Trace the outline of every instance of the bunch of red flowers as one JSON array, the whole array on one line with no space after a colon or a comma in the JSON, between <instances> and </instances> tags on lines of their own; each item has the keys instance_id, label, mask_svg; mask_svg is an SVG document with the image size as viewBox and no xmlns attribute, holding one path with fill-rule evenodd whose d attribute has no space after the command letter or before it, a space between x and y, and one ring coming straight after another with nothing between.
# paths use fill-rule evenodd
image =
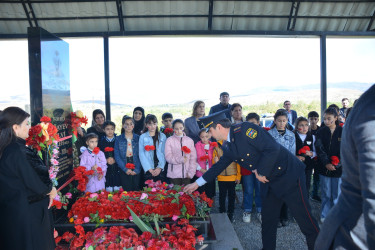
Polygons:
<instances>
[{"instance_id":1,"label":"bunch of red flowers","mask_svg":"<svg viewBox=\"0 0 375 250\"><path fill-rule=\"evenodd\" d=\"M173 129L171 128L165 128L163 132L164 134L169 135L167 134L172 134L173 133Z\"/></svg>"},{"instance_id":2,"label":"bunch of red flowers","mask_svg":"<svg viewBox=\"0 0 375 250\"><path fill-rule=\"evenodd\" d=\"M168 223L165 228L161 229L160 235L154 235L148 231L144 232L140 235L132 228L126 228L122 226L111 226L108 231L106 227L99 227L94 231L85 233L81 225L75 226L76 234L66 232L61 236L57 237L55 241L59 250L68 249L61 243L65 242L70 245L70 249L82 249L83 245L87 250L90 246L99 249L141 249L189 249L193 250L197 242L200 243L205 239L200 235L195 237L196 228L191 225L186 220L177 222L179 223L171 226Z\"/></svg>"},{"instance_id":3,"label":"bunch of red flowers","mask_svg":"<svg viewBox=\"0 0 375 250\"><path fill-rule=\"evenodd\" d=\"M127 163L125 167L129 169L134 170L135 168L135 164L131 163Z\"/></svg>"},{"instance_id":4,"label":"bunch of red flowers","mask_svg":"<svg viewBox=\"0 0 375 250\"><path fill-rule=\"evenodd\" d=\"M43 116L40 120L40 123L30 128L29 132L29 136L26 140L26 145L30 146L38 151L38 153L41 157L41 151L44 150L48 150L48 146L52 144L55 141L60 139L59 137L57 128L51 123L51 119L47 116Z\"/></svg>"},{"instance_id":5,"label":"bunch of red flowers","mask_svg":"<svg viewBox=\"0 0 375 250\"><path fill-rule=\"evenodd\" d=\"M117 192L110 193L106 191L96 194L87 193L77 200L68 213L68 217L74 220L82 220L86 217L93 219L93 216L102 223L106 221L119 220L126 221L130 219L131 213L126 209L126 205L139 216L151 216L157 213L162 218L171 218L174 216L184 217L185 216L195 216L197 212L195 202L199 200L200 203L205 203L208 207L212 206L213 201L204 194L200 194L197 192L192 195L187 194L174 189L168 189L168 184L159 181L155 183L150 180L150 186L143 191L138 191L126 192L121 189Z\"/></svg>"},{"instance_id":6,"label":"bunch of red flowers","mask_svg":"<svg viewBox=\"0 0 375 250\"><path fill-rule=\"evenodd\" d=\"M214 147L218 147L218 143L216 142L210 142L210 146L216 148Z\"/></svg>"},{"instance_id":7,"label":"bunch of red flowers","mask_svg":"<svg viewBox=\"0 0 375 250\"><path fill-rule=\"evenodd\" d=\"M187 146L184 146L180 149L186 154L192 153L191 152L191 151Z\"/></svg>"},{"instance_id":8,"label":"bunch of red flowers","mask_svg":"<svg viewBox=\"0 0 375 250\"><path fill-rule=\"evenodd\" d=\"M200 161L204 161L202 162L209 160L209 155L204 155L200 157Z\"/></svg>"},{"instance_id":9,"label":"bunch of red flowers","mask_svg":"<svg viewBox=\"0 0 375 250\"><path fill-rule=\"evenodd\" d=\"M331 158L331 164L335 166L337 166L340 162L339 158L336 156L331 156L330 160Z\"/></svg>"},{"instance_id":10,"label":"bunch of red flowers","mask_svg":"<svg viewBox=\"0 0 375 250\"><path fill-rule=\"evenodd\" d=\"M146 151L150 151L155 150L155 146L151 145L147 145L144 147Z\"/></svg>"},{"instance_id":11,"label":"bunch of red flowers","mask_svg":"<svg viewBox=\"0 0 375 250\"><path fill-rule=\"evenodd\" d=\"M87 171L85 166L80 166L76 168L74 168L74 179L78 181L78 184L77 189L82 192L83 192L86 190L86 186L88 182L88 175L92 175L94 174L94 170L91 170Z\"/></svg>"},{"instance_id":12,"label":"bunch of red flowers","mask_svg":"<svg viewBox=\"0 0 375 250\"><path fill-rule=\"evenodd\" d=\"M85 115L84 117L82 111L78 111L76 112L71 112L71 121L72 131L76 137L77 135L77 128L81 126L81 124L87 125L88 121L88 119Z\"/></svg>"},{"instance_id":13,"label":"bunch of red flowers","mask_svg":"<svg viewBox=\"0 0 375 250\"><path fill-rule=\"evenodd\" d=\"M310 151L310 147L309 146L306 146L302 147L300 150L299 148L298 155L305 155L307 151Z\"/></svg>"}]
</instances>

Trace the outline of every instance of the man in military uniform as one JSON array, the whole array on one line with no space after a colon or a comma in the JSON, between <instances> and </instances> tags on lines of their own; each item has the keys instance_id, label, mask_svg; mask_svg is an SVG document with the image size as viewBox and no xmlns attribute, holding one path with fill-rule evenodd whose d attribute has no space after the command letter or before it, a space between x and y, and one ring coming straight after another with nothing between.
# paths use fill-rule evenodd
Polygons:
<instances>
[{"instance_id":1,"label":"man in military uniform","mask_svg":"<svg viewBox=\"0 0 375 250\"><path fill-rule=\"evenodd\" d=\"M195 182L185 187L184 191L190 193L206 183L211 181L233 161L237 162L243 167L255 173L258 180L263 183L261 187L264 196L262 204L262 241L264 249L276 249L276 235L281 207L283 202L287 204L293 215L300 227L302 232L306 237L307 244L309 249L313 249L316 238L319 232L319 228L316 220L312 217L305 182L304 170L305 165L286 149L279 144L262 128L249 122L245 122L231 126L231 122L225 118L225 114L221 112L199 119L211 133L215 139L224 141L223 148L224 154L217 163L212 166L206 173Z\"/></svg>"}]
</instances>

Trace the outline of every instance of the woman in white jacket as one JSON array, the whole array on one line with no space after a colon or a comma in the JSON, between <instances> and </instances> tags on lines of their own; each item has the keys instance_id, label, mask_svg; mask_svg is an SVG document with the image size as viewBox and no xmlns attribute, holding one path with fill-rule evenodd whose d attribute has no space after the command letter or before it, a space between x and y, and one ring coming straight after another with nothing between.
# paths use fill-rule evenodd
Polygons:
<instances>
[{"instance_id":1,"label":"woman in white jacket","mask_svg":"<svg viewBox=\"0 0 375 250\"><path fill-rule=\"evenodd\" d=\"M173 121L172 126L174 130L174 135L168 138L165 145L165 157L168 164L168 168L167 177L170 178L172 184L179 185L184 185L189 184L194 175L195 175L197 162L196 163L196 158L197 158L193 140L184 134L184 125L183 120L177 119Z\"/></svg>"}]
</instances>

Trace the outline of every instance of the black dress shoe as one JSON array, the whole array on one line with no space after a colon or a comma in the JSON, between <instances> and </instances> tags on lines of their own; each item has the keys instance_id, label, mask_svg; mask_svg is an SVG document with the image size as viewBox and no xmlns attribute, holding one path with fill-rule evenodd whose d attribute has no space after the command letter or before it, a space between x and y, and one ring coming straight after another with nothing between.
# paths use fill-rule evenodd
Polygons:
<instances>
[{"instance_id":1,"label":"black dress shoe","mask_svg":"<svg viewBox=\"0 0 375 250\"><path fill-rule=\"evenodd\" d=\"M312 196L312 200L319 202L321 202L321 198L320 197L316 195L317 196Z\"/></svg>"},{"instance_id":2,"label":"black dress shoe","mask_svg":"<svg viewBox=\"0 0 375 250\"><path fill-rule=\"evenodd\" d=\"M288 224L288 220L282 220L281 223L282 226L284 227L288 226L289 222Z\"/></svg>"}]
</instances>

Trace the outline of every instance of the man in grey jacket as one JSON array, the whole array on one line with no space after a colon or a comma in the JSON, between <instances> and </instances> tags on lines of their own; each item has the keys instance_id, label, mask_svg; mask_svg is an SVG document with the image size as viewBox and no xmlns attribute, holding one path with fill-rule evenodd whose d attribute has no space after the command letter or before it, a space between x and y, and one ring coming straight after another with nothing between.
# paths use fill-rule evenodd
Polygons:
<instances>
[{"instance_id":1,"label":"man in grey jacket","mask_svg":"<svg viewBox=\"0 0 375 250\"><path fill-rule=\"evenodd\" d=\"M345 124L342 136L341 156L343 172L342 178L341 193L338 201L326 218L320 232L315 245L315 249L323 250L326 249L375 249L375 129L375 84L370 89L365 92L358 101L351 112Z\"/></svg>"}]
</instances>

